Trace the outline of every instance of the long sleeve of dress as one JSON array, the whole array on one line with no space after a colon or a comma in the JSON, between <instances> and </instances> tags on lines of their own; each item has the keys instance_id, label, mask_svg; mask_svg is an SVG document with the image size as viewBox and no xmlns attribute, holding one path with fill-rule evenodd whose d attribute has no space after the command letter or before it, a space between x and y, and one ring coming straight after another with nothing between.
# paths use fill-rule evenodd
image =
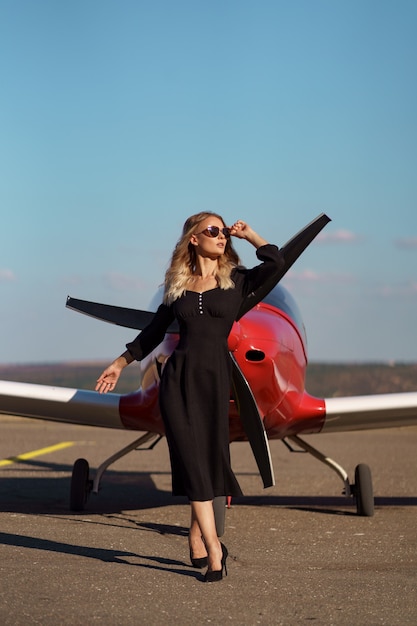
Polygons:
<instances>
[{"instance_id":1,"label":"long sleeve of dress","mask_svg":"<svg viewBox=\"0 0 417 626\"><path fill-rule=\"evenodd\" d=\"M282 276L285 263L284 256L277 246L272 244L266 244L257 249L256 254L258 258L262 263L248 270L244 270L244 281L242 294L244 299L238 313L237 320L239 319L254 306L260 302L275 286L279 281Z\"/></svg>"},{"instance_id":2,"label":"long sleeve of dress","mask_svg":"<svg viewBox=\"0 0 417 626\"><path fill-rule=\"evenodd\" d=\"M152 320L133 341L126 344L126 347L135 360L139 361L146 357L151 351L159 345L162 341L168 328L174 319L174 315L171 307L161 303Z\"/></svg>"}]
</instances>

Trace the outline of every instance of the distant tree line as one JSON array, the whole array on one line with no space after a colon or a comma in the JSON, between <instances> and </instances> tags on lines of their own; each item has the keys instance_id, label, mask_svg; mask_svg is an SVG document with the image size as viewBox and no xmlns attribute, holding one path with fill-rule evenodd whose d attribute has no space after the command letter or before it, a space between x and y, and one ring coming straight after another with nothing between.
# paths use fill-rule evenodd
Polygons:
<instances>
[{"instance_id":1,"label":"distant tree line","mask_svg":"<svg viewBox=\"0 0 417 626\"><path fill-rule=\"evenodd\" d=\"M392 364L374 363L350 364L312 363L307 367L306 388L309 393L318 397L333 397L342 396L417 391L417 364L404 364L398 363ZM106 363L98 362L96 363L68 363L17 365L0 365L0 380L10 380L47 385L84 389L94 389L95 382ZM133 364L123 372L116 391L120 393L127 393L136 390L140 384L140 370L138 364Z\"/></svg>"}]
</instances>

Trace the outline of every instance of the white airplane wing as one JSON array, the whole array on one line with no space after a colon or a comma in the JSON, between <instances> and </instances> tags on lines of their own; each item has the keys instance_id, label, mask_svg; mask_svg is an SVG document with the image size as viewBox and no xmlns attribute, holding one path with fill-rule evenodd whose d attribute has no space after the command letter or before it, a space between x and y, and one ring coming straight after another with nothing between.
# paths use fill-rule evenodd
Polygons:
<instances>
[{"instance_id":1,"label":"white airplane wing","mask_svg":"<svg viewBox=\"0 0 417 626\"><path fill-rule=\"evenodd\" d=\"M124 429L124 427L120 418L119 407L120 394L100 394L92 391L27 383L7 381L0 381L0 414L6 414L76 424Z\"/></svg>"},{"instance_id":2,"label":"white airplane wing","mask_svg":"<svg viewBox=\"0 0 417 626\"><path fill-rule=\"evenodd\" d=\"M410 392L406 393L399 393L344 397L325 399L325 422L321 432L324 433L399 427L417 425L417 392Z\"/></svg>"}]
</instances>

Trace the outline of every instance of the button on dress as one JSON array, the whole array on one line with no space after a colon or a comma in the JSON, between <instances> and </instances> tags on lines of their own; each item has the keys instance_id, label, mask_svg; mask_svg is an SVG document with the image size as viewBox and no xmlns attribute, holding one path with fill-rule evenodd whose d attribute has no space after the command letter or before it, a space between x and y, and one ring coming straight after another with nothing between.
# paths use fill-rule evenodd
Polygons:
<instances>
[{"instance_id":1,"label":"button on dress","mask_svg":"<svg viewBox=\"0 0 417 626\"><path fill-rule=\"evenodd\" d=\"M169 325L176 318L179 325L179 342L167 361L162 373L159 392L159 402L169 448L172 474L172 495L185 495L192 501L206 501L218 496L238 496L243 494L231 468L229 444L229 422L228 418L232 367L227 341L234 321L240 317L239 313L242 308L246 311L266 295L265 286L269 292L279 279L284 261L278 247L267 243L255 252L262 263L251 269L239 267L232 270L233 288L224 290L217 287L203 292L187 291L170 305L161 304L151 323L126 347L136 360L141 360L161 342Z\"/></svg>"}]
</instances>

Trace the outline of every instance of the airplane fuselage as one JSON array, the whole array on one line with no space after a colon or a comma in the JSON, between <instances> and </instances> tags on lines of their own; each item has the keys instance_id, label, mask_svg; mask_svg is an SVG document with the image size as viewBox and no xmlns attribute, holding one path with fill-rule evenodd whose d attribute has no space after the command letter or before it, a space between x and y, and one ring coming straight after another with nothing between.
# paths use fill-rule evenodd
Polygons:
<instances>
[{"instance_id":1,"label":"airplane fuselage","mask_svg":"<svg viewBox=\"0 0 417 626\"><path fill-rule=\"evenodd\" d=\"M254 396L269 439L279 439L297 432L318 432L322 428L324 417L324 401L307 394L304 387L307 362L307 353L305 332L297 306L290 295L282 286L278 285L263 302L257 305L234 324L228 339L228 347L244 375ZM139 391L120 397L120 418L127 429L150 430L163 433L164 429L158 407L158 392L160 373L166 360L174 349L178 339L176 335L170 333L151 355L142 362L142 385ZM239 410L232 392L229 412L231 441L247 440L239 414Z\"/></svg>"}]
</instances>

